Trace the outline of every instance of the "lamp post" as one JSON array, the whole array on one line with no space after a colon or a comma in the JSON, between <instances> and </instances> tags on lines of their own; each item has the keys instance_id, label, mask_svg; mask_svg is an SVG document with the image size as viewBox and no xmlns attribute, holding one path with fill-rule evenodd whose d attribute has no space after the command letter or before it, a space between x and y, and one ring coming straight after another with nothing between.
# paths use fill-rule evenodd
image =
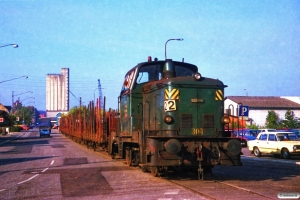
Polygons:
<instances>
[{"instance_id":1,"label":"lamp post","mask_svg":"<svg viewBox=\"0 0 300 200\"><path fill-rule=\"evenodd\" d=\"M26 79L29 77L27 76L22 76L20 77L19 77L7 80L1 81L0 82L1 83L14 80L17 79L23 78L24 77Z\"/></svg>"},{"instance_id":2,"label":"lamp post","mask_svg":"<svg viewBox=\"0 0 300 200\"><path fill-rule=\"evenodd\" d=\"M248 96L248 93L246 89L244 89L246 92L246 96Z\"/></svg>"},{"instance_id":3,"label":"lamp post","mask_svg":"<svg viewBox=\"0 0 300 200\"><path fill-rule=\"evenodd\" d=\"M172 40L182 41L184 39L182 38L179 38L175 39L170 39L166 41L165 46L165 59L167 59L166 50L167 43Z\"/></svg>"},{"instance_id":4,"label":"lamp post","mask_svg":"<svg viewBox=\"0 0 300 200\"><path fill-rule=\"evenodd\" d=\"M13 46L13 48L18 48L19 47L18 44L8 44L6 45L0 46L0 48L8 46Z\"/></svg>"}]
</instances>

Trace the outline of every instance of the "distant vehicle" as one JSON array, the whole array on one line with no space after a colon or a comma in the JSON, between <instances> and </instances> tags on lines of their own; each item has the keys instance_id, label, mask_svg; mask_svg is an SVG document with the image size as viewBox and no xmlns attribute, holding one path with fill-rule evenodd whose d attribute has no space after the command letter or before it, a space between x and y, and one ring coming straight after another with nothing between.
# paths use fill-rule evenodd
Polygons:
<instances>
[{"instance_id":1,"label":"distant vehicle","mask_svg":"<svg viewBox=\"0 0 300 200\"><path fill-rule=\"evenodd\" d=\"M286 130L281 130L287 132L292 132L296 134L298 138L299 136L300 138L300 129L284 129Z\"/></svg>"},{"instance_id":2,"label":"distant vehicle","mask_svg":"<svg viewBox=\"0 0 300 200\"><path fill-rule=\"evenodd\" d=\"M300 139L300 129L291 129L292 133L293 131Z\"/></svg>"},{"instance_id":3,"label":"distant vehicle","mask_svg":"<svg viewBox=\"0 0 300 200\"><path fill-rule=\"evenodd\" d=\"M27 125L23 125L22 128L24 130L29 130L29 127Z\"/></svg>"},{"instance_id":4,"label":"distant vehicle","mask_svg":"<svg viewBox=\"0 0 300 200\"><path fill-rule=\"evenodd\" d=\"M258 134L258 130L248 129L243 129L245 130L240 130L238 133L237 138L238 136L241 140L242 147L243 146L247 146L248 141L253 140L255 140Z\"/></svg>"},{"instance_id":5,"label":"distant vehicle","mask_svg":"<svg viewBox=\"0 0 300 200\"><path fill-rule=\"evenodd\" d=\"M256 157L260 157L262 153L263 154L272 154L276 157L282 156L282 157L286 159L291 157L293 155L300 155L300 141L296 141L298 140L298 138L295 133L291 132L262 132L257 136L256 140L248 141L248 148Z\"/></svg>"},{"instance_id":6,"label":"distant vehicle","mask_svg":"<svg viewBox=\"0 0 300 200\"><path fill-rule=\"evenodd\" d=\"M39 121L38 125L39 129L40 137L45 136L46 136L50 137L51 131L51 119L49 118L40 118Z\"/></svg>"},{"instance_id":7,"label":"distant vehicle","mask_svg":"<svg viewBox=\"0 0 300 200\"><path fill-rule=\"evenodd\" d=\"M52 128L53 129L58 129L58 125L54 124Z\"/></svg>"},{"instance_id":8,"label":"distant vehicle","mask_svg":"<svg viewBox=\"0 0 300 200\"><path fill-rule=\"evenodd\" d=\"M274 129L270 129L267 128L263 129L258 129L258 133L263 132L275 132L278 130Z\"/></svg>"}]
</instances>

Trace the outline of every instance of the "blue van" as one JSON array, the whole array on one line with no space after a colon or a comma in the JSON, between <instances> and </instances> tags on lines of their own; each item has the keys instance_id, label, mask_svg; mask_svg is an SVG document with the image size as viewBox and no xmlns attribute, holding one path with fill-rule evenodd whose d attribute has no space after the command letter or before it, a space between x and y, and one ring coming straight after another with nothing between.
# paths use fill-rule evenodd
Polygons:
<instances>
[{"instance_id":1,"label":"blue van","mask_svg":"<svg viewBox=\"0 0 300 200\"><path fill-rule=\"evenodd\" d=\"M39 121L39 125L38 123L40 137L45 136L46 136L50 137L51 131L51 119L49 118L40 118Z\"/></svg>"}]
</instances>

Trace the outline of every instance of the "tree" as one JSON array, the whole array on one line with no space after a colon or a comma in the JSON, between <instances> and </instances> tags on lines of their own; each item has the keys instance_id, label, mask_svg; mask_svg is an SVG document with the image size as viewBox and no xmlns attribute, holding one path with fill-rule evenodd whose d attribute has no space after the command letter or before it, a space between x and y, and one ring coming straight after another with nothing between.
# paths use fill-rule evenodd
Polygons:
<instances>
[{"instance_id":1,"label":"tree","mask_svg":"<svg viewBox=\"0 0 300 200\"><path fill-rule=\"evenodd\" d=\"M33 114L31 109L27 107L22 107L22 108L18 110L15 112L15 116L19 117L20 121L23 122L25 123L23 124L30 124L28 123L32 122L32 114Z\"/></svg>"},{"instance_id":2,"label":"tree","mask_svg":"<svg viewBox=\"0 0 300 200\"><path fill-rule=\"evenodd\" d=\"M266 127L268 128L272 128L276 129L279 125L279 117L277 113L273 110L272 111L268 111L268 114L266 118Z\"/></svg>"},{"instance_id":3,"label":"tree","mask_svg":"<svg viewBox=\"0 0 300 200\"><path fill-rule=\"evenodd\" d=\"M281 121L281 126L285 128L296 128L298 127L298 123L297 120L294 115L294 112L290 110L287 110L285 114L285 119Z\"/></svg>"}]
</instances>

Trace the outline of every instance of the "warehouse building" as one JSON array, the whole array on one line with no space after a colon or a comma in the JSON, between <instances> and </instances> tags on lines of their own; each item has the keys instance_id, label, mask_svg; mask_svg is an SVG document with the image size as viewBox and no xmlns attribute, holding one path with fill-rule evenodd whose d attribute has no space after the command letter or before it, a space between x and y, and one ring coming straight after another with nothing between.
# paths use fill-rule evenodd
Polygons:
<instances>
[{"instance_id":1,"label":"warehouse building","mask_svg":"<svg viewBox=\"0 0 300 200\"><path fill-rule=\"evenodd\" d=\"M225 113L229 113L230 115L239 116L238 108L241 106L248 106L249 110L248 113L248 117L246 117L248 125L255 124L259 126L265 126L268 113L268 111L273 111L278 114L280 120L285 119L285 114L287 110L293 111L295 117L300 118L300 97L292 96L294 97L287 97L281 96L283 97L267 96L227 96L225 100L225 106L224 104Z\"/></svg>"},{"instance_id":2,"label":"warehouse building","mask_svg":"<svg viewBox=\"0 0 300 200\"><path fill-rule=\"evenodd\" d=\"M47 117L57 117L55 116L59 113L69 112L69 68L62 68L61 70L61 74L47 74L46 77L46 112Z\"/></svg>"}]
</instances>

